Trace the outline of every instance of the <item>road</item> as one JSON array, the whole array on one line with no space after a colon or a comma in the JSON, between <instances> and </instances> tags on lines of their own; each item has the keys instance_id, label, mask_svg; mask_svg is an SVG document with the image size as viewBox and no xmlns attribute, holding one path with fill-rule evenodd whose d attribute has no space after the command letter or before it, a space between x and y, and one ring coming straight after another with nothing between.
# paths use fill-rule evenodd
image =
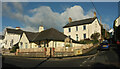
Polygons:
<instances>
[{"instance_id":1,"label":"road","mask_svg":"<svg viewBox=\"0 0 120 69\"><path fill-rule=\"evenodd\" d=\"M115 48L111 48L110 50L106 51L99 51L96 55L85 57L80 57L82 56L71 58L65 58L61 59L55 58L27 58L15 57L5 56L3 64L3 68L8 67L16 67L18 69L25 68L38 69L40 67L75 67L88 68L92 69L97 68L101 68L102 66L102 69L105 68L114 69L112 68L117 69L120 67L119 61L120 63L120 58L118 54L118 51L117 53Z\"/></svg>"}]
</instances>

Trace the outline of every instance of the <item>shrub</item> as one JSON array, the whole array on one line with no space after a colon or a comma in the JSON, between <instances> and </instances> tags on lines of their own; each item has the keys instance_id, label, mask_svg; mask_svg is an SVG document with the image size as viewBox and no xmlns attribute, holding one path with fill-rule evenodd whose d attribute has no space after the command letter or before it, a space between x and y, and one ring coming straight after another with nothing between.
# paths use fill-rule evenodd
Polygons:
<instances>
[{"instance_id":1,"label":"shrub","mask_svg":"<svg viewBox=\"0 0 120 69\"><path fill-rule=\"evenodd\" d=\"M94 39L93 44L96 44L100 42L97 40L95 40Z\"/></svg>"},{"instance_id":2,"label":"shrub","mask_svg":"<svg viewBox=\"0 0 120 69\"><path fill-rule=\"evenodd\" d=\"M83 44L90 44L94 42L91 40L81 40L80 43Z\"/></svg>"},{"instance_id":3,"label":"shrub","mask_svg":"<svg viewBox=\"0 0 120 69\"><path fill-rule=\"evenodd\" d=\"M96 41L96 39L97 41L100 36L100 33L95 33L91 35L91 38Z\"/></svg>"},{"instance_id":4,"label":"shrub","mask_svg":"<svg viewBox=\"0 0 120 69\"><path fill-rule=\"evenodd\" d=\"M15 50L20 48L17 46L13 46L11 51L9 52L14 53L17 51Z\"/></svg>"},{"instance_id":5,"label":"shrub","mask_svg":"<svg viewBox=\"0 0 120 69\"><path fill-rule=\"evenodd\" d=\"M70 47L70 44L66 44L65 47Z\"/></svg>"}]
</instances>

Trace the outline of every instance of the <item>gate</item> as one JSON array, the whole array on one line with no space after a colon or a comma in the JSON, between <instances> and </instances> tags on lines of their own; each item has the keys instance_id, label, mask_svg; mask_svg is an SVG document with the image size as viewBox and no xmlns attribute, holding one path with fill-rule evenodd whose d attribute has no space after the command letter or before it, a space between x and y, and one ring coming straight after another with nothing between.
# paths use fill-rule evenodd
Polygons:
<instances>
[{"instance_id":1,"label":"gate","mask_svg":"<svg viewBox=\"0 0 120 69\"><path fill-rule=\"evenodd\" d=\"M48 47L44 48L46 49L46 55L45 53L46 57L52 57L53 55L53 48Z\"/></svg>"}]
</instances>

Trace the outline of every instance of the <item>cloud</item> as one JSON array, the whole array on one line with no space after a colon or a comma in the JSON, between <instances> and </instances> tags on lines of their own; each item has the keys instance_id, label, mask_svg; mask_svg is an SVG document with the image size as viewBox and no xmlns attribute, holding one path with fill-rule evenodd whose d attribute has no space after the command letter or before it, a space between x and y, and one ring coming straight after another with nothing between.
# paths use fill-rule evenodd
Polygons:
<instances>
[{"instance_id":1,"label":"cloud","mask_svg":"<svg viewBox=\"0 0 120 69\"><path fill-rule=\"evenodd\" d=\"M43 25L45 28L49 28L52 27L58 29L60 31L64 29L62 27L66 24L68 23L68 18L71 17L73 21L87 18L92 17L94 16L92 15L91 17L92 12L88 11L90 12L88 13L85 15L84 16L84 11L81 6L77 6L77 5L70 8L67 8L64 12L60 14L60 13L53 12L50 7L46 6L42 6L31 10L29 11L34 14L32 17L31 17L27 15L23 18L25 18L26 25L32 27L36 28L37 27L38 30L38 27L36 26Z\"/></svg>"},{"instance_id":2,"label":"cloud","mask_svg":"<svg viewBox=\"0 0 120 69\"><path fill-rule=\"evenodd\" d=\"M23 12L23 8L21 3L17 2L14 2L12 3L15 8L16 10L17 8L16 12L21 13Z\"/></svg>"},{"instance_id":3,"label":"cloud","mask_svg":"<svg viewBox=\"0 0 120 69\"><path fill-rule=\"evenodd\" d=\"M16 2L12 2L11 4L15 7L11 7L7 4L9 3L3 3L2 5L2 9L3 13L2 11L3 15L4 16L5 16L9 17L13 19L16 19L20 21L24 21L23 15L22 11L23 9L21 4ZM12 8L16 9L15 10L13 13Z\"/></svg>"},{"instance_id":4,"label":"cloud","mask_svg":"<svg viewBox=\"0 0 120 69\"><path fill-rule=\"evenodd\" d=\"M65 11L61 13L53 12L51 8L48 6L41 6L37 8L32 9L27 12L29 12L33 15L32 16L26 15L22 15L24 14L20 12L23 11L22 4L19 3L18 7L17 4L13 3L13 6L15 6L14 9L16 9L16 12L12 12L11 9L12 8L8 6L7 3L4 3L3 6L3 11L5 11L6 9L5 15L8 15L6 16L10 15L10 17L18 20L24 22L21 24L24 24L24 28L25 28L29 30L28 28L31 28L33 30L38 31L38 27L41 25L42 25L46 28L45 29L51 28L51 27L55 28L60 31L63 31L63 26L67 24L68 22L68 18L71 17L73 21L78 20L84 19L86 18L93 17L93 12L91 10L87 12L87 13L85 16L83 8L81 6L77 5L74 6L66 9Z\"/></svg>"}]
</instances>

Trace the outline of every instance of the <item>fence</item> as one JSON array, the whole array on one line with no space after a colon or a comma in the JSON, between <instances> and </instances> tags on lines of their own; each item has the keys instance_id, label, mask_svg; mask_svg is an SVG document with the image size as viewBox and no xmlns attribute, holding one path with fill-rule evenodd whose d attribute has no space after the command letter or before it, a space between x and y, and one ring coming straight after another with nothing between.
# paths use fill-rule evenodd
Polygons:
<instances>
[{"instance_id":1,"label":"fence","mask_svg":"<svg viewBox=\"0 0 120 69\"><path fill-rule=\"evenodd\" d=\"M82 46L68 47L63 47L49 48L51 47L43 48L36 48L22 49L17 50L17 53L16 54L20 56L24 56L35 57L57 57L70 56L78 55L83 54L83 50L91 48L93 45L91 44L87 44Z\"/></svg>"}]
</instances>

